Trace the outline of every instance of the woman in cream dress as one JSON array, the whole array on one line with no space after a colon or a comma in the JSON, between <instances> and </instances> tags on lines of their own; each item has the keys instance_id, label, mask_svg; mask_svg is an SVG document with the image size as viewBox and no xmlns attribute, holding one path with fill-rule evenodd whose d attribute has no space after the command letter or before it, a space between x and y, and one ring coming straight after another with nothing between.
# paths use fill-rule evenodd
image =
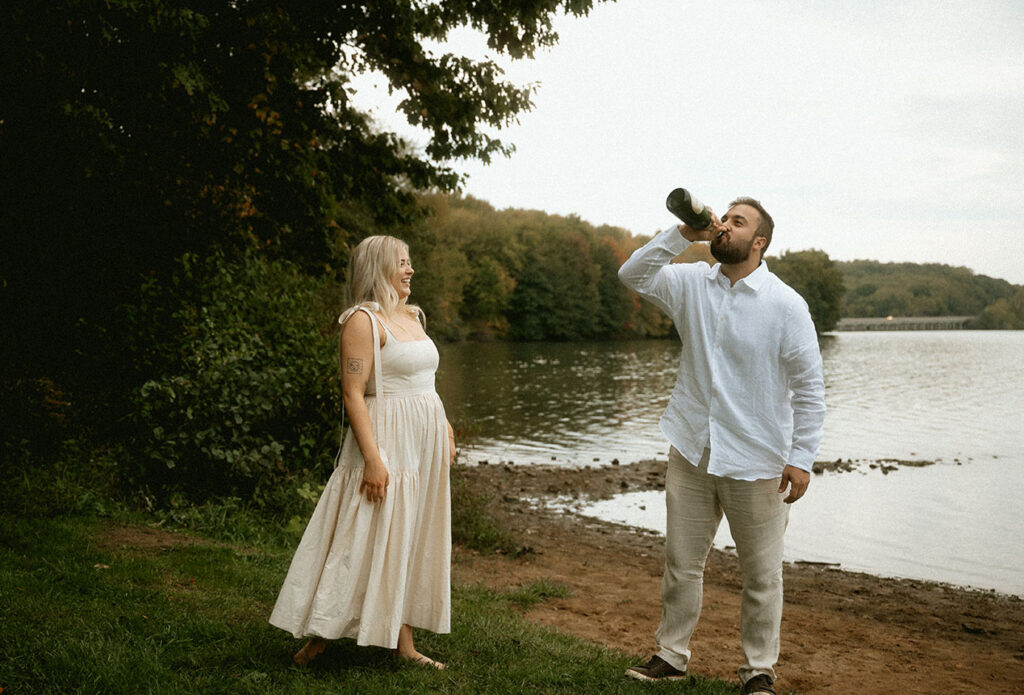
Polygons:
<instances>
[{"instance_id":1,"label":"woman in cream dress","mask_svg":"<svg viewBox=\"0 0 1024 695\"><path fill-rule=\"evenodd\" d=\"M406 244L392 237L376 236L365 239L353 250L349 272L349 309L342 314L341 358L343 397L351 425L339 454L337 464L321 496L296 551L270 619L271 624L309 640L294 658L303 665L322 652L328 639L354 638L358 644L392 648L398 657L435 668L445 666L417 652L413 640L413 627L440 633L450 632L450 509L449 468L455 457L454 433L433 384L439 353L423 329L421 311L407 303L413 271Z\"/></svg>"}]
</instances>

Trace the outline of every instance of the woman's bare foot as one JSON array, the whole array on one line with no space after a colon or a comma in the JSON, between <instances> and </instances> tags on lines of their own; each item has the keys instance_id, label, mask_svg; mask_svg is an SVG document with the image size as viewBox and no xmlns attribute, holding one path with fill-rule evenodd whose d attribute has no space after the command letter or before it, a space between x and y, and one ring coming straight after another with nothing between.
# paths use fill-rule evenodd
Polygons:
<instances>
[{"instance_id":1,"label":"woman's bare foot","mask_svg":"<svg viewBox=\"0 0 1024 695\"><path fill-rule=\"evenodd\" d=\"M400 654L396 649L395 653L396 657L410 663L439 670L444 670L447 668L446 664L437 661L417 652L415 655L408 656Z\"/></svg>"},{"instance_id":2,"label":"woman's bare foot","mask_svg":"<svg viewBox=\"0 0 1024 695\"><path fill-rule=\"evenodd\" d=\"M416 650L414 645L412 628L408 625L403 625L400 630L397 647L394 651L394 655L398 658L417 665L433 668L439 670L443 670L447 667L444 663L436 661L420 653Z\"/></svg>"},{"instance_id":3,"label":"woman's bare foot","mask_svg":"<svg viewBox=\"0 0 1024 695\"><path fill-rule=\"evenodd\" d=\"M313 637L293 657L294 661L300 665L305 666L317 656L324 651L328 640L317 637Z\"/></svg>"}]
</instances>

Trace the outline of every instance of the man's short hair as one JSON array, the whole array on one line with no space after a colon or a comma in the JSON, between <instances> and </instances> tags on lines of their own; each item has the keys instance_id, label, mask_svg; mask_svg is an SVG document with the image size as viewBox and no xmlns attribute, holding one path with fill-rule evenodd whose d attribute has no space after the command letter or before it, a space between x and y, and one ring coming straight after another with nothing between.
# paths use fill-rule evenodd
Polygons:
<instances>
[{"instance_id":1,"label":"man's short hair","mask_svg":"<svg viewBox=\"0 0 1024 695\"><path fill-rule=\"evenodd\" d=\"M756 209L759 213L761 217L761 221L755 233L755 236L760 236L765 238L766 242L760 251L762 259L771 242L774 227L774 223L772 218L759 201L751 197L739 197L730 203L729 209L740 204L748 205Z\"/></svg>"}]
</instances>

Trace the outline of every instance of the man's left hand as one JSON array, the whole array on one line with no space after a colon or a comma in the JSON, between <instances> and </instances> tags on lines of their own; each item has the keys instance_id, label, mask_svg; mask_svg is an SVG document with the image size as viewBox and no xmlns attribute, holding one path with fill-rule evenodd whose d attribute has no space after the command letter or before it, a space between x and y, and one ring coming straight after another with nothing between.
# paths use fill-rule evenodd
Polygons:
<instances>
[{"instance_id":1,"label":"man's left hand","mask_svg":"<svg viewBox=\"0 0 1024 695\"><path fill-rule=\"evenodd\" d=\"M789 494L783 501L788 504L795 502L803 496L809 486L810 478L810 473L793 466L787 465L782 472L781 483L778 491L780 494L786 491L787 486L791 486Z\"/></svg>"}]
</instances>

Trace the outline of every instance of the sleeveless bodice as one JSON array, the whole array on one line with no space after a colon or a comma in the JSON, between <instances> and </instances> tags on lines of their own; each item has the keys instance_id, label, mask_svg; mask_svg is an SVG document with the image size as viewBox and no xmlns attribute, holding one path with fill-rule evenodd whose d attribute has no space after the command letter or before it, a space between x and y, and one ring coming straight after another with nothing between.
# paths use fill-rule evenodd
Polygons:
<instances>
[{"instance_id":1,"label":"sleeveless bodice","mask_svg":"<svg viewBox=\"0 0 1024 695\"><path fill-rule=\"evenodd\" d=\"M423 393L435 392L435 375L439 362L439 355L435 345L429 338L416 341L399 341L385 328L387 334L386 343L380 350L382 374L384 382L384 397L388 398ZM376 395L375 377L371 374L367 387L366 395Z\"/></svg>"}]
</instances>

